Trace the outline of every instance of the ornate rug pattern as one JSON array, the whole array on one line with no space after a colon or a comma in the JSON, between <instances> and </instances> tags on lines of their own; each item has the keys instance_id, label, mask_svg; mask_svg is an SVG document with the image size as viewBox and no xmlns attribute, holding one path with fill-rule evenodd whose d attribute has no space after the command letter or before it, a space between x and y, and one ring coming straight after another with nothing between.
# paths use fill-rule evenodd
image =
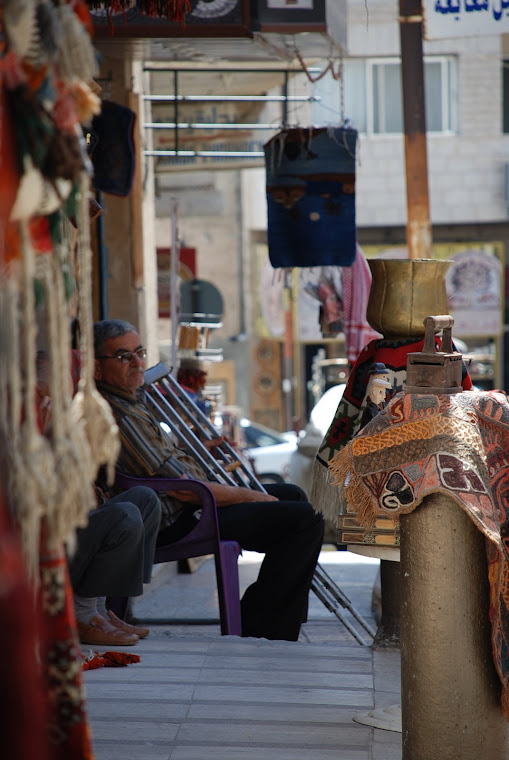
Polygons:
<instances>
[{"instance_id":1,"label":"ornate rug pattern","mask_svg":"<svg viewBox=\"0 0 509 760\"><path fill-rule=\"evenodd\" d=\"M369 378L369 371L377 361L384 363L389 373L389 379L395 392L402 390L406 377L407 356L410 353L423 351L424 339L392 339L378 338L370 341L363 349L353 367L346 387L333 419L318 450L313 469L313 481L310 500L331 522L335 523L338 515L341 498L340 489L331 487L328 465L330 460L348 443L359 430ZM464 390L470 390L472 386L471 379L463 362L463 376L462 385ZM440 349L440 339L436 338L436 349Z\"/></svg>"},{"instance_id":2,"label":"ornate rug pattern","mask_svg":"<svg viewBox=\"0 0 509 760\"><path fill-rule=\"evenodd\" d=\"M396 526L400 514L411 513L429 493L446 492L469 516L487 539L487 555L490 586L490 618L492 626L492 645L495 665L502 684L502 708L509 721L509 405L507 395L499 390L451 395L398 394L365 428L331 459L329 466L334 484L342 488L348 504L354 506L360 523L368 527L372 525L377 516L392 516Z\"/></svg>"}]
</instances>

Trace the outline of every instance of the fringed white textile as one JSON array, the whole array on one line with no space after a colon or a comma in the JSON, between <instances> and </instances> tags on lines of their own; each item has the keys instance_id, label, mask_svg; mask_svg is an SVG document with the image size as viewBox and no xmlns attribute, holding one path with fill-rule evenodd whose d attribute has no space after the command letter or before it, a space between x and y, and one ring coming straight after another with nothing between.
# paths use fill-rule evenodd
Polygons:
<instances>
[{"instance_id":1,"label":"fringed white textile","mask_svg":"<svg viewBox=\"0 0 509 760\"><path fill-rule=\"evenodd\" d=\"M108 480L113 482L114 468L120 449L118 429L109 405L98 392L95 386L94 375L93 331L91 277L91 257L88 210L88 175L84 174L81 182L79 203L77 248L78 264L79 319L81 340L82 368L78 391L72 403L72 418L76 426L80 426L89 442L94 464L96 468L95 478L98 466L105 464Z\"/></svg>"},{"instance_id":2,"label":"fringed white textile","mask_svg":"<svg viewBox=\"0 0 509 760\"><path fill-rule=\"evenodd\" d=\"M312 484L310 492L310 500L316 511L322 513L325 520L337 528L338 516L342 510L342 504L346 503L344 499L342 486L333 485L329 468L316 458L314 459L312 471Z\"/></svg>"},{"instance_id":3,"label":"fringed white textile","mask_svg":"<svg viewBox=\"0 0 509 760\"><path fill-rule=\"evenodd\" d=\"M68 80L78 79L85 82L97 75L98 66L96 57L91 40L84 27L80 22L70 5L61 4L56 8L56 13L61 26L62 41L59 47L57 63L59 74L62 80Z\"/></svg>"},{"instance_id":4,"label":"fringed white textile","mask_svg":"<svg viewBox=\"0 0 509 760\"><path fill-rule=\"evenodd\" d=\"M97 470L93 464L89 444L80 426L75 426L71 412L72 387L70 369L70 319L65 297L62 267L62 262L58 260L63 252L57 248L53 256L39 256L37 272L44 287L48 313L47 322L48 342L51 349L49 353L49 385L52 402L52 420L49 435L54 455L57 492L46 513L50 536L58 541L67 540L69 551L74 550L74 528L86 525L87 515L96 502L93 481Z\"/></svg>"},{"instance_id":5,"label":"fringed white textile","mask_svg":"<svg viewBox=\"0 0 509 760\"><path fill-rule=\"evenodd\" d=\"M6 456L8 460L8 484L9 502L13 507L20 530L21 540L28 570L34 582L38 578L39 541L40 521L55 497L57 485L55 474L54 457L49 441L39 432L35 410L36 384L36 341L37 329L35 316L34 277L34 256L26 223L21 223L20 228L23 253L18 282L11 279L5 284L10 293L7 297L8 304L9 336L12 352L7 363L6 388L2 382L2 394L5 390L11 410L10 420L6 432ZM17 285L19 299L14 292Z\"/></svg>"},{"instance_id":6,"label":"fringed white textile","mask_svg":"<svg viewBox=\"0 0 509 760\"><path fill-rule=\"evenodd\" d=\"M5 188L11 184L13 200L0 215L0 432L5 498L20 529L25 559L35 585L38 576L41 524L44 520L45 547L62 546L95 504L94 482L100 465L106 464L111 474L119 449L117 430L111 410L96 390L93 375L91 270L88 203L90 165L82 137L81 125L94 113L98 104L87 83L97 72L97 61L92 43L73 1L44 3L39 0L1 0L3 56L2 86L12 91L32 76L39 90L30 88L21 96L28 115L20 117L7 98L1 116L12 120L13 131L29 137L12 142L21 176L4 177ZM63 213L63 199L71 199L80 165L85 167L80 178L78 224L78 260L79 316L81 324L83 368L78 397L71 402L70 377L70 310L65 294L63 266L71 260L71 243L55 231L56 216ZM48 430L40 431L36 403L37 398L36 353L44 346L49 366L49 393L51 397L51 424ZM42 344L43 331L38 334L35 288L36 277L43 289L48 345ZM51 151L71 146L61 167ZM74 153L81 146L81 161Z\"/></svg>"}]
</instances>

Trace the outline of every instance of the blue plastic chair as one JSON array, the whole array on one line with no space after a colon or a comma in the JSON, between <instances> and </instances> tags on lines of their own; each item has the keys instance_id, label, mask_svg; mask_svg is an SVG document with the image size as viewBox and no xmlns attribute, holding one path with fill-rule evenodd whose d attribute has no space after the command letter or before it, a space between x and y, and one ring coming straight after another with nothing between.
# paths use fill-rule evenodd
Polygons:
<instances>
[{"instance_id":1,"label":"blue plastic chair","mask_svg":"<svg viewBox=\"0 0 509 760\"><path fill-rule=\"evenodd\" d=\"M234 541L225 541L220 539L215 499L210 489L204 483L190 479L155 478L139 478L116 472L116 485L125 490L138 486L148 486L157 492L170 490L175 491L182 490L193 491L201 498L202 514L197 524L187 535L175 542L157 547L155 551L154 564L213 554L215 562L221 629L221 635L242 635L238 565L238 558L242 551L240 545ZM116 597L111 600L111 610L124 619L127 607L127 597Z\"/></svg>"}]
</instances>

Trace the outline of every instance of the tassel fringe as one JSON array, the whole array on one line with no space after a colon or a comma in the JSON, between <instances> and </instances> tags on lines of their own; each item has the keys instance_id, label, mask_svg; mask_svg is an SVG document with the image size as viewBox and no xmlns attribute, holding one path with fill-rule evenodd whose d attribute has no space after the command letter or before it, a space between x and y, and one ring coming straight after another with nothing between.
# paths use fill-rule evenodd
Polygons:
<instances>
[{"instance_id":1,"label":"tassel fringe","mask_svg":"<svg viewBox=\"0 0 509 760\"><path fill-rule=\"evenodd\" d=\"M346 502L356 514L357 521L362 525L370 529L374 524L377 512L376 504L370 496L360 479L355 476L354 471L350 443L345 448L336 454L329 462L329 468L332 484L342 488Z\"/></svg>"}]
</instances>

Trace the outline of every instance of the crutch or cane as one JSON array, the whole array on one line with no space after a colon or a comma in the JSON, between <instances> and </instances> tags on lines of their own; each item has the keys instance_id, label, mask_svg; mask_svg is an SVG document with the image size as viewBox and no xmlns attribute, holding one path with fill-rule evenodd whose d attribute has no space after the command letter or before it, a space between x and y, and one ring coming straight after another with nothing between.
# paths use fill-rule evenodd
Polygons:
<instances>
[{"instance_id":1,"label":"crutch or cane","mask_svg":"<svg viewBox=\"0 0 509 760\"><path fill-rule=\"evenodd\" d=\"M204 444L202 440L208 441L216 439L219 433L210 420L188 395L172 375L167 365L161 362L145 372L145 388L147 392L147 401L161 422L166 423L181 445L190 450L212 479L226 484L246 487L265 492L265 488L229 442L224 440L218 445L214 446L217 456L214 456ZM349 611L365 630L374 638L375 632L353 607L350 601L320 564L317 563L311 585L311 589L328 610L333 613L357 641L363 645L368 645L356 630L340 611L341 607Z\"/></svg>"}]
</instances>

